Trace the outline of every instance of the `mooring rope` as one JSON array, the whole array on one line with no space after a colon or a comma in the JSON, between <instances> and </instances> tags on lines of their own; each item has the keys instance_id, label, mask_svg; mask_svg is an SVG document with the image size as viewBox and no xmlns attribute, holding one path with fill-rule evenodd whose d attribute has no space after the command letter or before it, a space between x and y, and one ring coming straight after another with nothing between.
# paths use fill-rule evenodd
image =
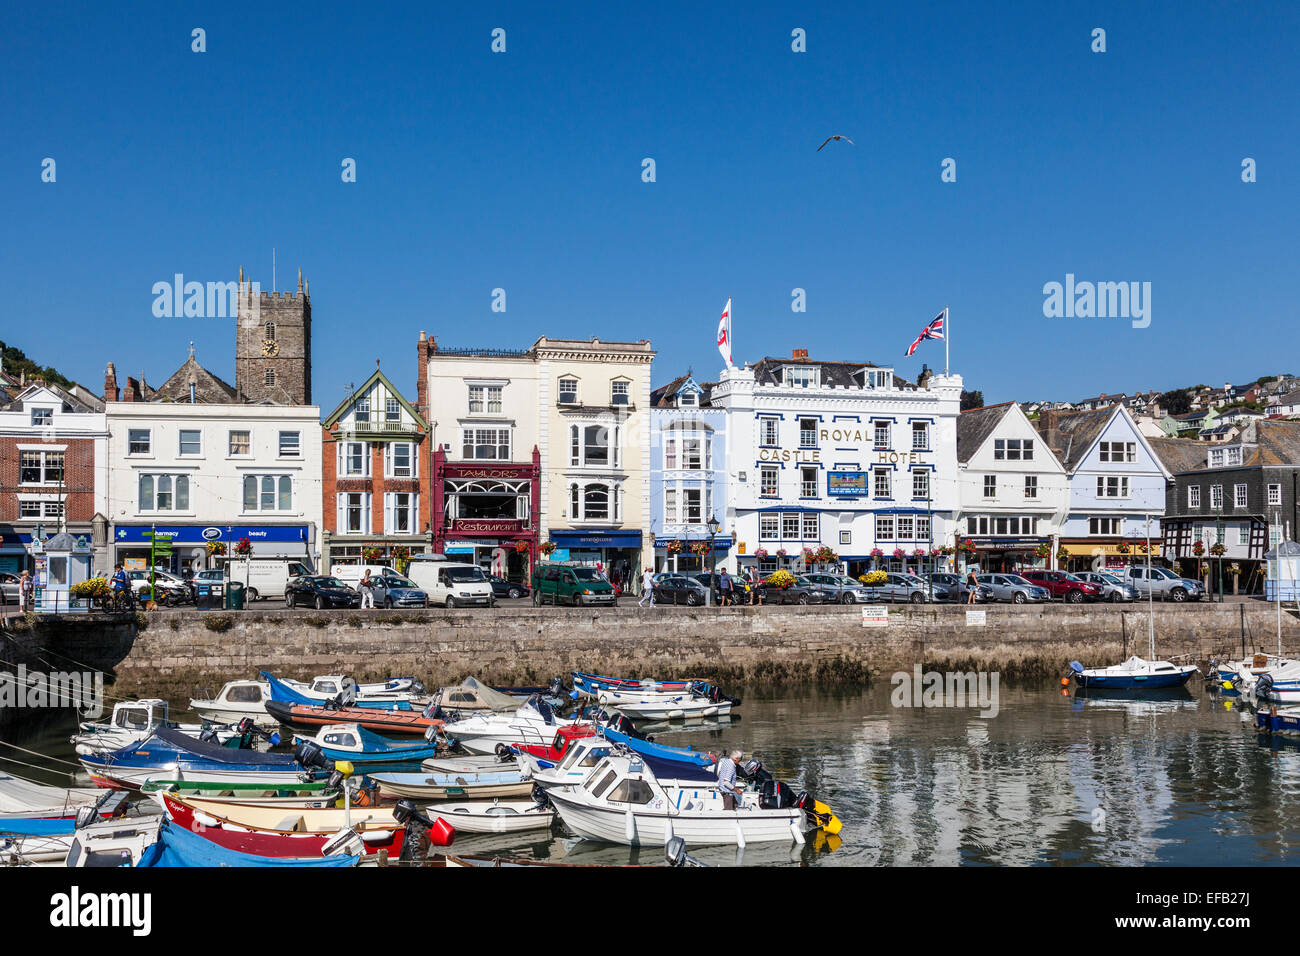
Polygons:
<instances>
[{"instance_id":1,"label":"mooring rope","mask_svg":"<svg viewBox=\"0 0 1300 956\"><path fill-rule=\"evenodd\" d=\"M26 754L61 763L78 768L81 766L79 763L55 757L35 751L4 741L0 741L0 745L5 746ZM9 758L0 757L0 759L13 759Z\"/></svg>"}]
</instances>

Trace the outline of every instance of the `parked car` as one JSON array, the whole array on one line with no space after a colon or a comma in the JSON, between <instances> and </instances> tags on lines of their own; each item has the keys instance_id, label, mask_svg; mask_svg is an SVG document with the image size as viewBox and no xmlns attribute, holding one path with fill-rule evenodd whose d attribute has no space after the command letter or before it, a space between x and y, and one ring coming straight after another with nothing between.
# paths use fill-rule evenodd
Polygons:
<instances>
[{"instance_id":1,"label":"parked car","mask_svg":"<svg viewBox=\"0 0 1300 956\"><path fill-rule=\"evenodd\" d=\"M759 583L764 604L819 604L834 603L835 597L833 592L816 584L804 576L794 575L795 583L785 588L772 584L770 577Z\"/></svg>"},{"instance_id":2,"label":"parked car","mask_svg":"<svg viewBox=\"0 0 1300 956\"><path fill-rule=\"evenodd\" d=\"M945 602L963 603L967 601L968 589L963 575L946 572L931 572L921 576L931 583L934 600ZM975 603L983 603L993 600L992 588L982 585L976 585Z\"/></svg>"},{"instance_id":3,"label":"parked car","mask_svg":"<svg viewBox=\"0 0 1300 956\"><path fill-rule=\"evenodd\" d=\"M2 572L0 576L0 603L10 605L17 605L19 601L19 576L8 572Z\"/></svg>"},{"instance_id":4,"label":"parked car","mask_svg":"<svg viewBox=\"0 0 1300 956\"><path fill-rule=\"evenodd\" d=\"M698 606L706 603L708 593L704 584L684 574L668 573L659 576L653 583L655 603L683 604Z\"/></svg>"},{"instance_id":5,"label":"parked car","mask_svg":"<svg viewBox=\"0 0 1300 956\"><path fill-rule=\"evenodd\" d=\"M361 600L360 594L335 577L303 575L293 578L287 584L285 597L286 607L291 608L308 605L321 610L328 608L356 608L360 606Z\"/></svg>"},{"instance_id":6,"label":"parked car","mask_svg":"<svg viewBox=\"0 0 1300 956\"><path fill-rule=\"evenodd\" d=\"M878 585L865 585L872 601L924 603L928 595L931 600L935 599L935 589L923 579L914 575L897 572L888 572L886 582Z\"/></svg>"},{"instance_id":7,"label":"parked car","mask_svg":"<svg viewBox=\"0 0 1300 956\"><path fill-rule=\"evenodd\" d=\"M153 572L154 585L159 593L160 603L182 603L191 599L192 592L189 586L183 579L165 571L156 570ZM127 572L133 591L138 596L150 586L150 572L146 570L133 570Z\"/></svg>"},{"instance_id":8,"label":"parked car","mask_svg":"<svg viewBox=\"0 0 1300 956\"><path fill-rule=\"evenodd\" d=\"M1101 588L1101 600L1112 602L1135 601L1139 595L1137 588L1123 581L1113 574L1105 572L1083 572L1076 575L1080 578Z\"/></svg>"},{"instance_id":9,"label":"parked car","mask_svg":"<svg viewBox=\"0 0 1300 956\"><path fill-rule=\"evenodd\" d=\"M1139 596L1171 600L1177 602L1203 599L1206 593L1204 585L1198 580L1183 578L1165 568L1148 565L1128 567L1123 579L1125 583L1132 585L1138 592Z\"/></svg>"},{"instance_id":10,"label":"parked car","mask_svg":"<svg viewBox=\"0 0 1300 956\"><path fill-rule=\"evenodd\" d=\"M1044 587L1032 583L1019 575L998 573L978 575L977 582L990 588L993 600L1019 604L1048 602L1051 598L1051 592Z\"/></svg>"},{"instance_id":11,"label":"parked car","mask_svg":"<svg viewBox=\"0 0 1300 956\"><path fill-rule=\"evenodd\" d=\"M840 574L820 572L813 572L804 576L817 585L833 592L835 601L845 604L869 602L872 598L869 588L861 582L846 575Z\"/></svg>"},{"instance_id":12,"label":"parked car","mask_svg":"<svg viewBox=\"0 0 1300 956\"><path fill-rule=\"evenodd\" d=\"M555 604L568 603L575 606L588 605L616 606L618 597L612 585L600 572L591 567L554 564L538 564L534 577L533 599L535 604L550 603Z\"/></svg>"},{"instance_id":13,"label":"parked car","mask_svg":"<svg viewBox=\"0 0 1300 956\"><path fill-rule=\"evenodd\" d=\"M428 594L416 586L414 582L394 572L371 578L371 583L375 591L374 600L377 607L393 608L398 607L428 607Z\"/></svg>"},{"instance_id":14,"label":"parked car","mask_svg":"<svg viewBox=\"0 0 1300 956\"><path fill-rule=\"evenodd\" d=\"M499 598L504 597L514 599L526 597L531 593L529 587L519 582L511 582L496 575L488 575L488 579L491 586L494 597Z\"/></svg>"},{"instance_id":15,"label":"parked car","mask_svg":"<svg viewBox=\"0 0 1300 956\"><path fill-rule=\"evenodd\" d=\"M721 578L720 573L698 572L691 577L706 588L712 590L712 600L715 605L721 605L721 593L720 582ZM741 576L728 574L732 585L731 599L740 605L749 603L750 586Z\"/></svg>"},{"instance_id":16,"label":"parked car","mask_svg":"<svg viewBox=\"0 0 1300 956\"><path fill-rule=\"evenodd\" d=\"M1100 600L1102 592L1100 587L1084 580L1073 574L1064 571L1035 569L1022 572L1020 576L1034 584L1047 589L1054 599L1058 597L1068 603L1081 603L1085 600Z\"/></svg>"}]
</instances>

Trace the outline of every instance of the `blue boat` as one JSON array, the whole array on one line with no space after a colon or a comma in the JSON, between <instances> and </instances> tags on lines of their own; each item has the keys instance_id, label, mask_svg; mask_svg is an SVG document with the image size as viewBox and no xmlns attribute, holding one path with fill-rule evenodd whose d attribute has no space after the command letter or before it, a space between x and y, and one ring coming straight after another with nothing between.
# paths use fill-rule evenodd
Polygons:
<instances>
[{"instance_id":1,"label":"blue boat","mask_svg":"<svg viewBox=\"0 0 1300 956\"><path fill-rule=\"evenodd\" d=\"M642 757L656 777L663 779L690 780L716 780L716 760L713 755L696 751L690 748L669 747L625 733L608 726L600 726L597 733L610 741L623 744Z\"/></svg>"},{"instance_id":2,"label":"blue boat","mask_svg":"<svg viewBox=\"0 0 1300 956\"><path fill-rule=\"evenodd\" d=\"M178 826L165 819L160 828L157 841L145 849L137 865L141 868L169 867L353 867L358 865L360 857L352 855L338 855L296 858L288 857L265 857L222 847L200 835Z\"/></svg>"},{"instance_id":3,"label":"blue boat","mask_svg":"<svg viewBox=\"0 0 1300 956\"><path fill-rule=\"evenodd\" d=\"M152 779L168 779L185 781L262 783L276 787L288 787L320 777L325 774L305 770L293 755L229 749L214 741L204 741L161 725L148 738L111 752L82 755L79 759L97 786L112 788L137 789Z\"/></svg>"},{"instance_id":4,"label":"blue boat","mask_svg":"<svg viewBox=\"0 0 1300 956\"><path fill-rule=\"evenodd\" d=\"M418 769L423 760L437 756L437 745L423 741L401 742L392 740L353 723L344 723L324 727L313 737L296 736L295 742L310 741L318 745L328 759L338 761L350 761L359 772Z\"/></svg>"},{"instance_id":5,"label":"blue boat","mask_svg":"<svg viewBox=\"0 0 1300 956\"><path fill-rule=\"evenodd\" d=\"M268 682L272 701L290 704L308 705L320 707L326 703L319 697L314 697L303 693L268 672L259 671L260 677ZM372 700L358 698L344 704L345 706L387 711L402 711L409 712L414 709L408 700Z\"/></svg>"},{"instance_id":6,"label":"blue boat","mask_svg":"<svg viewBox=\"0 0 1300 956\"><path fill-rule=\"evenodd\" d=\"M1266 733L1291 736L1300 735L1300 707L1289 707L1281 709L1273 708L1257 710L1255 716L1257 730Z\"/></svg>"},{"instance_id":7,"label":"blue boat","mask_svg":"<svg viewBox=\"0 0 1300 956\"><path fill-rule=\"evenodd\" d=\"M1086 669L1079 661L1071 661L1070 668L1077 685L1082 688L1100 688L1120 690L1170 688L1184 686L1192 674L1200 671L1195 665L1176 665L1163 661L1147 661L1134 655L1121 664L1103 668Z\"/></svg>"}]
</instances>

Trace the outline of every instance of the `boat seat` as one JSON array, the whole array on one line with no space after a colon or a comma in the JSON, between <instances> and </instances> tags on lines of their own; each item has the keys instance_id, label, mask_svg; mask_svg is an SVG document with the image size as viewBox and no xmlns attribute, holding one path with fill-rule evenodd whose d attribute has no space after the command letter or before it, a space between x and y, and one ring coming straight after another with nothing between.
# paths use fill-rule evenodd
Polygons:
<instances>
[{"instance_id":1,"label":"boat seat","mask_svg":"<svg viewBox=\"0 0 1300 956\"><path fill-rule=\"evenodd\" d=\"M306 830L304 817L300 814L286 816L273 828L281 831L302 832Z\"/></svg>"}]
</instances>

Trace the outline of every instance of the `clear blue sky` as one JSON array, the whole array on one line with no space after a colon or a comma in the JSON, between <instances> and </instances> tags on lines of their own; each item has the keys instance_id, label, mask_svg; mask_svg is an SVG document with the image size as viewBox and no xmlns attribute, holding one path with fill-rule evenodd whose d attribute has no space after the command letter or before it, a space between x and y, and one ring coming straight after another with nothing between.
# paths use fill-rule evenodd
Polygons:
<instances>
[{"instance_id":1,"label":"clear blue sky","mask_svg":"<svg viewBox=\"0 0 1300 956\"><path fill-rule=\"evenodd\" d=\"M751 361L804 346L815 357L892 363L904 377L943 362L943 343L925 343L911 360L903 350L941 306L952 307L952 366L990 402L1214 382L1300 369L1295 347L1300 91L1296 4L1175 2L1053 3L760 4L312 3L8 4L0 34L5 76L0 153L0 274L6 290L0 337L98 390L106 361L158 384L182 362L191 339L208 368L233 380L233 322L153 318L151 285L178 272L198 281L233 279L241 265L267 288L276 247L280 288L291 288L299 265L310 279L314 306L314 401L330 409L381 360L396 384L414 394L414 344L422 328L448 346L525 347L539 335L653 340L658 384L693 366L699 376L716 376L715 322L727 296L734 297L736 359ZM1152 282L1152 326L1140 331L1122 319L1044 319L1042 286L1069 273L1083 280ZM1258 161L1258 183L1241 183L1242 157ZM358 182L340 182L342 158L357 159ZM957 183L940 183L943 158L957 159ZM1092 28L1106 28L1107 53L1090 52ZM191 28L206 29L207 53L191 53ZM40 182L42 158L57 160L57 183ZM507 53L489 51L494 27L507 30ZM808 53L791 52L793 28L806 29ZM657 183L641 182L642 158L656 159ZM490 311L493 288L507 290L507 313ZM791 313L793 288L806 289L807 313ZM815 149L832 132L856 140Z\"/></svg>"}]
</instances>

